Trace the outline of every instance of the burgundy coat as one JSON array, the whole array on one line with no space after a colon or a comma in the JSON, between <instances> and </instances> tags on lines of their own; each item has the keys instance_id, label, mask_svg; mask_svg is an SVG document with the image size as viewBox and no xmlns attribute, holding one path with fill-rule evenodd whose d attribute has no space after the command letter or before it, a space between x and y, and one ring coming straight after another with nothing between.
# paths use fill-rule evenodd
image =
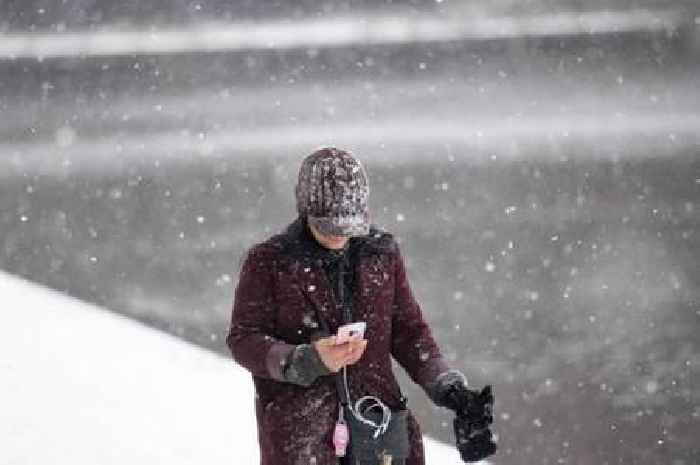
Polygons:
<instances>
[{"instance_id":1,"label":"burgundy coat","mask_svg":"<svg viewBox=\"0 0 700 465\"><path fill-rule=\"evenodd\" d=\"M332 290L321 264L304 253L300 238L304 231L304 224L298 217L285 231L251 247L245 256L236 288L227 343L235 360L252 373L256 394L256 412L262 465L334 465L338 463L332 445L332 435L338 411L338 398L333 376L321 376L308 388L283 381L281 369L285 359L297 344L309 343L320 326L317 315L322 315L332 332L342 323L340 310L335 304ZM368 345L361 359L347 369L350 394L353 401L364 395L375 395L392 408L399 408L402 393L392 370L392 355L415 382L424 388L448 367L435 341L410 288L402 255L393 236L372 226L368 235L349 239L359 241L353 293L353 319L367 322L366 336ZM409 415L410 456L405 465L424 465L421 430L413 415Z\"/></svg>"}]
</instances>

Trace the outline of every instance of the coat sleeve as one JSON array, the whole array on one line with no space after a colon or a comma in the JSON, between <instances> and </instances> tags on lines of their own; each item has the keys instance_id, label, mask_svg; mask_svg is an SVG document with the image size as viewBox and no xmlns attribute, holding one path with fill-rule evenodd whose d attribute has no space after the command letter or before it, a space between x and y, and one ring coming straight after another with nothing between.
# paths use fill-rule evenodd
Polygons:
<instances>
[{"instance_id":1,"label":"coat sleeve","mask_svg":"<svg viewBox=\"0 0 700 465\"><path fill-rule=\"evenodd\" d=\"M448 371L449 367L432 335L431 330L423 316L421 308L414 296L409 283L402 254L397 243L395 245L394 275L395 281L395 288L392 312L392 355L406 371L413 381L419 385L430 395L433 384L439 375Z\"/></svg>"},{"instance_id":2,"label":"coat sleeve","mask_svg":"<svg viewBox=\"0 0 700 465\"><path fill-rule=\"evenodd\" d=\"M274 293L274 268L273 257L260 244L249 249L241 268L238 283L235 290L230 327L226 341L235 361L248 370L255 376L285 382L284 373L285 363L296 346L287 343L274 337L277 305Z\"/></svg>"}]
</instances>

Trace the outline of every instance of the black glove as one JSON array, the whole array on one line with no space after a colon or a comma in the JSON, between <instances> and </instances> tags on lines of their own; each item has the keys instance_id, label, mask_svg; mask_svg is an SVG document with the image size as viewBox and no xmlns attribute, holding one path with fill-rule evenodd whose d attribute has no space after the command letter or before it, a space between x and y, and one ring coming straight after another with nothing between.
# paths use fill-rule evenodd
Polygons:
<instances>
[{"instance_id":1,"label":"black glove","mask_svg":"<svg viewBox=\"0 0 700 465\"><path fill-rule=\"evenodd\" d=\"M457 370L450 370L443 373L434 381L428 385L427 391L432 400L439 406L445 407L455 412L458 416L467 417L471 421L479 423L485 422L487 425L492 423L492 410L494 399L491 388L491 386L486 386L481 392L470 389L466 386L466 379L462 373Z\"/></svg>"},{"instance_id":2,"label":"black glove","mask_svg":"<svg viewBox=\"0 0 700 465\"><path fill-rule=\"evenodd\" d=\"M466 417L458 416L453 421L458 451L463 461L468 462L479 461L494 454L497 448L495 443L492 438L492 434L488 426L469 421Z\"/></svg>"},{"instance_id":3,"label":"black glove","mask_svg":"<svg viewBox=\"0 0 700 465\"><path fill-rule=\"evenodd\" d=\"M454 427L458 450L464 462L478 461L495 453L496 445L492 438L492 434L489 428L493 421L493 408L494 398L490 384L479 391L468 389L464 376L456 370L451 370L439 377L430 387L430 394L436 404L453 410L456 414L454 421Z\"/></svg>"},{"instance_id":4,"label":"black glove","mask_svg":"<svg viewBox=\"0 0 700 465\"><path fill-rule=\"evenodd\" d=\"M481 460L495 453L497 448L492 438L492 434L489 427L493 420L492 414L494 398L490 385L485 386L481 392L473 391L462 385L453 387L448 395L448 402L455 406L457 416L453 421L457 446L463 461L468 462Z\"/></svg>"},{"instance_id":5,"label":"black glove","mask_svg":"<svg viewBox=\"0 0 700 465\"><path fill-rule=\"evenodd\" d=\"M487 427L493 422L493 418L492 414L494 399L490 385L485 386L481 392L470 389L462 383L453 383L446 388L442 398L442 405L454 411L457 415L466 419L480 427Z\"/></svg>"}]
</instances>

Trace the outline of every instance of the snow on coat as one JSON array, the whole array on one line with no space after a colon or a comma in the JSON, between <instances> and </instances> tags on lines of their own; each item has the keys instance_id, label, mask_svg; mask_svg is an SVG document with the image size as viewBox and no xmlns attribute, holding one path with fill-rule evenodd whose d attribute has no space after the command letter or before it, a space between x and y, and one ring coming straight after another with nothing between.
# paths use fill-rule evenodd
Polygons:
<instances>
[{"instance_id":1,"label":"snow on coat","mask_svg":"<svg viewBox=\"0 0 700 465\"><path fill-rule=\"evenodd\" d=\"M341 311L334 301L333 292L320 262L307 253L304 246L305 227L302 218L297 218L282 232L252 246L245 255L236 288L227 343L236 362L251 372L256 392L256 409L262 465L334 465L338 463L332 444L332 434L337 416L338 402L334 376L323 376L307 387L285 382L282 373L283 362L297 344L309 343L320 329L318 317L324 318L332 332L342 324ZM393 235L372 225L369 235L350 238L358 252L353 293L353 314L356 321L366 321L367 348L361 359L347 370L350 393L353 400L365 395L377 396L392 409L400 407L402 394L392 369L391 356L407 371L412 380L424 388L448 367L435 341L410 288L401 251ZM409 414L409 431L411 453L405 465L424 465L421 431L415 417Z\"/></svg>"}]
</instances>

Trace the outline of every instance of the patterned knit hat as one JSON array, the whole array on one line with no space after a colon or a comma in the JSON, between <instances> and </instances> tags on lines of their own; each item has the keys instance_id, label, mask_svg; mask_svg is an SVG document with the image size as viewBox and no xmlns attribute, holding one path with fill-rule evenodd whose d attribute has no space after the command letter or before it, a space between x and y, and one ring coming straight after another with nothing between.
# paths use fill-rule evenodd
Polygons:
<instances>
[{"instance_id":1,"label":"patterned knit hat","mask_svg":"<svg viewBox=\"0 0 700 465\"><path fill-rule=\"evenodd\" d=\"M368 178L362 164L348 152L332 147L326 147L315 151L306 157L302 162L299 172L298 182L295 188L298 214L307 217L309 223L322 233L328 235L348 236L365 235L369 233L370 218L368 204L369 189Z\"/></svg>"}]
</instances>

